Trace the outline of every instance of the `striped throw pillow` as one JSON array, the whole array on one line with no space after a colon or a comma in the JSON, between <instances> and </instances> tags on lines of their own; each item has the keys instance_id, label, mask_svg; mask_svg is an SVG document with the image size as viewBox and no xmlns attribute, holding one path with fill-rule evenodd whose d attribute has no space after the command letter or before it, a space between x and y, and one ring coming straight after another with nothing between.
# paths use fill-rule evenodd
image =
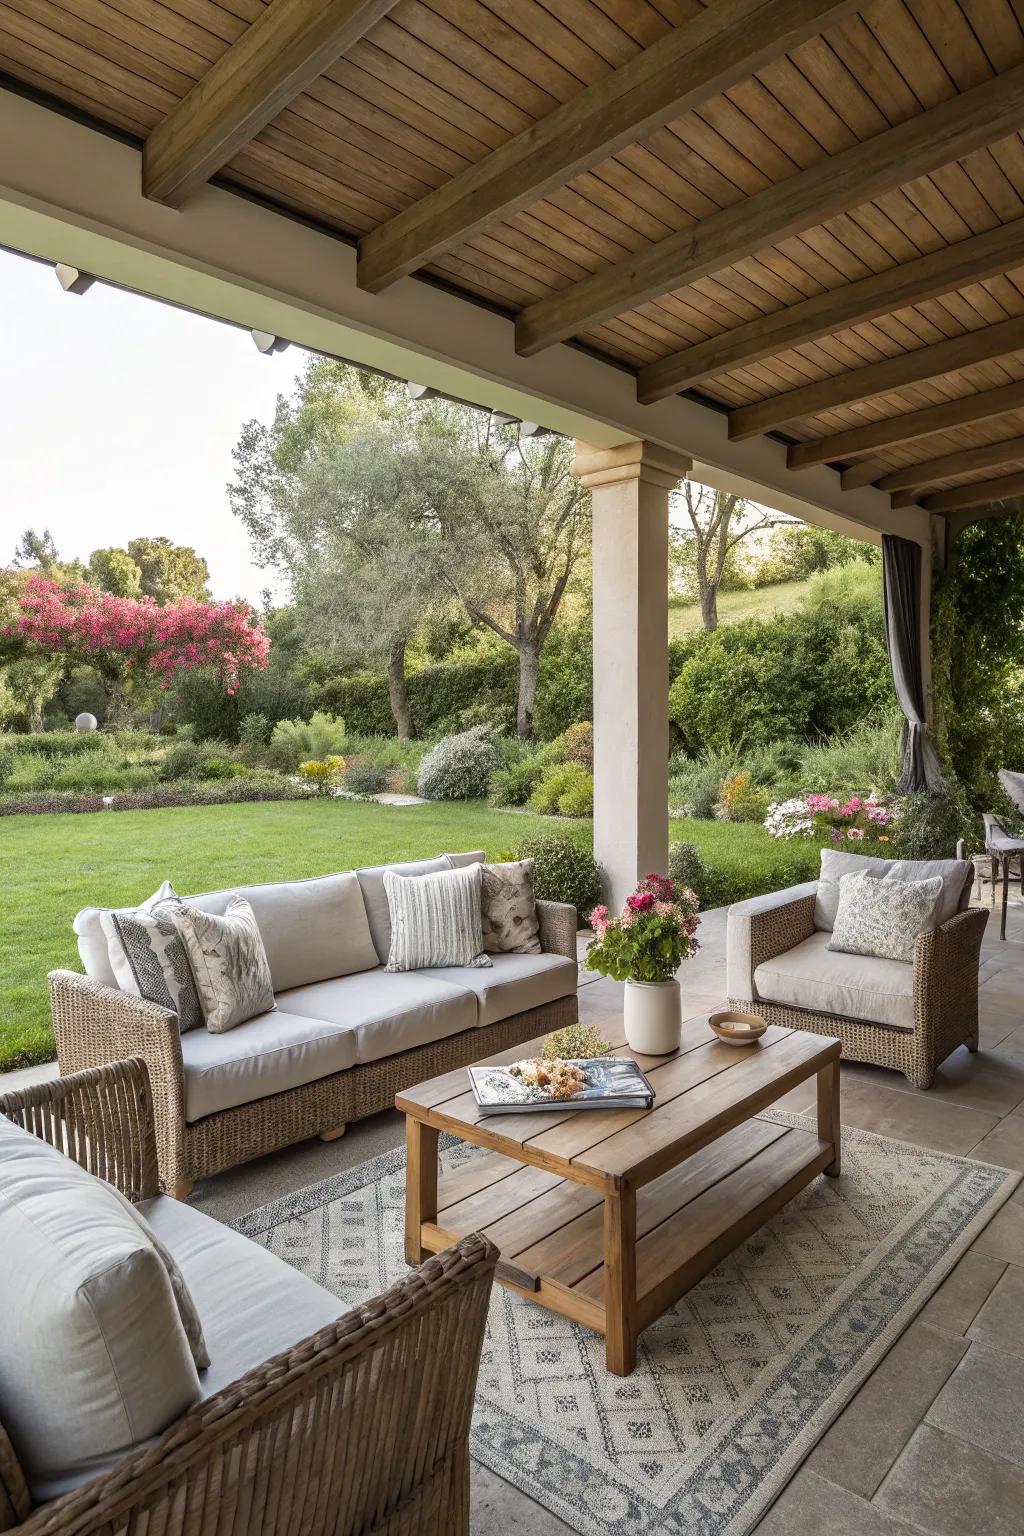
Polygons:
<instances>
[{"instance_id":1,"label":"striped throw pillow","mask_svg":"<svg viewBox=\"0 0 1024 1536\"><path fill-rule=\"evenodd\" d=\"M446 966L489 967L492 963L483 950L481 886L481 865L414 877L401 876L389 870L382 875L390 913L391 943L386 971L394 972Z\"/></svg>"}]
</instances>

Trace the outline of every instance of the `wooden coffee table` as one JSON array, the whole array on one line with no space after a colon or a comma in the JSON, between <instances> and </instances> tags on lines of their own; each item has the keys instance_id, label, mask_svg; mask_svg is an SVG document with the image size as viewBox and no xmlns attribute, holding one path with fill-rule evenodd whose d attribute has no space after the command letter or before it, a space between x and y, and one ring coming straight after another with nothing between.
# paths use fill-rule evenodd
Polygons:
<instances>
[{"instance_id":1,"label":"wooden coffee table","mask_svg":"<svg viewBox=\"0 0 1024 1536\"><path fill-rule=\"evenodd\" d=\"M671 1057L636 1057L658 1096L651 1111L575 1111L481 1116L462 1068L397 1095L407 1125L406 1260L413 1265L472 1231L483 1231L501 1250L496 1278L511 1289L606 1336L606 1367L615 1374L628 1375L635 1367L637 1335L817 1175L840 1172L839 1040L771 1026L757 1044L737 1048L717 1041L702 1017L685 1023L680 1050ZM754 1117L796 1085L817 1075L817 1132L773 1124ZM438 1135L442 1130L488 1151L438 1182ZM619 1020L600 1026L617 1055L627 1055ZM539 1052L539 1040L487 1059L499 1063Z\"/></svg>"}]
</instances>

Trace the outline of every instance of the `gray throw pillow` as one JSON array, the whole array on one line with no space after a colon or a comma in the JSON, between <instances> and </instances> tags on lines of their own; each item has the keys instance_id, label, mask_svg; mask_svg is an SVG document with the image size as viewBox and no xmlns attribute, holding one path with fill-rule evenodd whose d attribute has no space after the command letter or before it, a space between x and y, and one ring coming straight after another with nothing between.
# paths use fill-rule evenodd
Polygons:
<instances>
[{"instance_id":1,"label":"gray throw pillow","mask_svg":"<svg viewBox=\"0 0 1024 1536\"><path fill-rule=\"evenodd\" d=\"M110 1185L112 1192L155 1249L167 1273L175 1303L197 1370L207 1370L211 1362L198 1310L175 1258L140 1211L115 1186Z\"/></svg>"},{"instance_id":2,"label":"gray throw pillow","mask_svg":"<svg viewBox=\"0 0 1024 1536\"><path fill-rule=\"evenodd\" d=\"M473 866L414 877L404 877L389 870L384 873L383 880L388 902L391 931L391 946L386 968L390 972L449 966L489 967L492 963L483 951L481 892L482 865Z\"/></svg>"},{"instance_id":3,"label":"gray throw pillow","mask_svg":"<svg viewBox=\"0 0 1024 1536\"><path fill-rule=\"evenodd\" d=\"M276 1008L270 970L263 942L250 903L236 894L231 898L223 915L206 912L183 903L174 910L173 921L183 940L194 977L207 1029L213 1033L221 1033Z\"/></svg>"},{"instance_id":4,"label":"gray throw pillow","mask_svg":"<svg viewBox=\"0 0 1024 1536\"><path fill-rule=\"evenodd\" d=\"M482 865L482 926L484 951L490 953L515 953L536 954L541 952L535 894L534 859L527 859L516 862Z\"/></svg>"},{"instance_id":5,"label":"gray throw pillow","mask_svg":"<svg viewBox=\"0 0 1024 1536\"><path fill-rule=\"evenodd\" d=\"M106 940L110 965L121 990L146 999L177 1014L181 1033L203 1025L204 1020L196 985L183 940L174 922L174 912L182 904L170 883L165 881L156 893L134 911L108 910L100 912L100 924Z\"/></svg>"},{"instance_id":6,"label":"gray throw pillow","mask_svg":"<svg viewBox=\"0 0 1024 1536\"><path fill-rule=\"evenodd\" d=\"M943 883L940 876L921 881L879 880L866 871L844 875L839 882L839 902L831 939L828 946L829 950L908 962L913 960L916 936L931 926L936 905L942 895Z\"/></svg>"}]
</instances>

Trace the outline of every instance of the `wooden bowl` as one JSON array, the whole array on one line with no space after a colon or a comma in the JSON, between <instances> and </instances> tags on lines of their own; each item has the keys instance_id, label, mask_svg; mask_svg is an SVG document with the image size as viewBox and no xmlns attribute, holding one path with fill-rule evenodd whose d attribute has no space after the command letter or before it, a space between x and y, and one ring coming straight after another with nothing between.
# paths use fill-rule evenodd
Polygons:
<instances>
[{"instance_id":1,"label":"wooden bowl","mask_svg":"<svg viewBox=\"0 0 1024 1536\"><path fill-rule=\"evenodd\" d=\"M740 1046L754 1044L767 1029L767 1022L757 1014L731 1010L726 1010L711 1014L708 1024L722 1043Z\"/></svg>"}]
</instances>

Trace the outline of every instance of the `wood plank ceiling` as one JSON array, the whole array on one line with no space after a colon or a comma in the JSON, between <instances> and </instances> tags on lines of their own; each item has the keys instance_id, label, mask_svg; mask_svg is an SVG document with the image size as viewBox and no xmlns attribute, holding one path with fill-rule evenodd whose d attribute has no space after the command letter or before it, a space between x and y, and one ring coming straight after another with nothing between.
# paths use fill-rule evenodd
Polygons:
<instances>
[{"instance_id":1,"label":"wood plank ceiling","mask_svg":"<svg viewBox=\"0 0 1024 1536\"><path fill-rule=\"evenodd\" d=\"M518 347L529 353L567 337L636 372L641 401L685 389L729 415L730 436L784 432L792 470L823 461L841 468L844 488L875 483L901 507L915 501L944 513L1021 496L1024 476L1024 0L648 0L249 0L0 0L0 69L6 77L145 145L145 192L175 203L209 176L360 242L359 282L374 291L415 270L515 315Z\"/></svg>"}]
</instances>

